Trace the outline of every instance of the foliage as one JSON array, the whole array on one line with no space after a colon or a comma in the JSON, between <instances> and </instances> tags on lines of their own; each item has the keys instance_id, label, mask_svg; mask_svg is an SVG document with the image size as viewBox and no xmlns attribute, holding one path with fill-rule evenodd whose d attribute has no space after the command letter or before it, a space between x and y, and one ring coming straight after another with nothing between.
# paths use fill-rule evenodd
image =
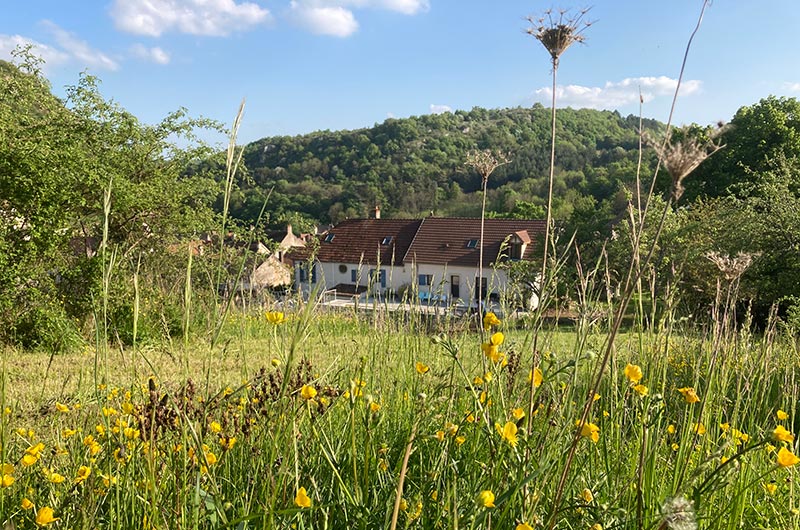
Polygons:
<instances>
[{"instance_id":1,"label":"foliage","mask_svg":"<svg viewBox=\"0 0 800 530\"><path fill-rule=\"evenodd\" d=\"M68 88L64 102L52 95L35 59L24 50L19 52L19 65L0 62L0 265L0 339L30 345L52 342L49 338L30 336L31 331L45 334L54 325L77 329L90 313L99 291L102 266L100 255L105 226L106 250L114 253L119 274L113 278L118 290L126 292L130 271L168 275L168 247L177 241L210 228L214 216L211 205L220 191L214 179L205 174L184 178L184 169L195 161L211 157L211 150L194 142L193 129L214 125L209 122L187 118L184 109L173 113L156 125L141 124L134 116L101 96L96 78L83 74L76 85ZM37 325L25 332L17 325L32 320L41 324L43 319L52 319L51 325ZM111 206L107 220L104 215L104 192L110 192Z\"/></svg>"}]
</instances>

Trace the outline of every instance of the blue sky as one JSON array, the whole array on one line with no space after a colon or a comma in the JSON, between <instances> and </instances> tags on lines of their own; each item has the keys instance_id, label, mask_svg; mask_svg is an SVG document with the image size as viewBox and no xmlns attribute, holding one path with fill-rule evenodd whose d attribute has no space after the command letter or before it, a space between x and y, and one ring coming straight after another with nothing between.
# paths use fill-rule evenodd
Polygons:
<instances>
[{"instance_id":1,"label":"blue sky","mask_svg":"<svg viewBox=\"0 0 800 530\"><path fill-rule=\"evenodd\" d=\"M47 61L46 74L59 95L86 70L102 79L101 92L150 124L184 106L192 114L230 123L243 96L248 101L239 140L251 141L265 136L367 127L386 119L460 109L529 106L538 100L549 106L550 67L548 55L537 41L525 34L527 15L537 16L550 7L584 7L588 4L558 4L533 0L113 0L0 0L0 58L7 59L16 45L32 41ZM638 113L638 90L645 94L644 115L665 122L688 37L696 22L703 0L594 0L588 18L596 23L586 30L586 44L573 46L563 55L559 73L559 106L617 109L623 114ZM769 94L800 97L800 55L795 44L800 24L800 3L796 0L717 0L710 5L691 50L676 111L676 123L728 121L740 106L752 105Z\"/></svg>"}]
</instances>

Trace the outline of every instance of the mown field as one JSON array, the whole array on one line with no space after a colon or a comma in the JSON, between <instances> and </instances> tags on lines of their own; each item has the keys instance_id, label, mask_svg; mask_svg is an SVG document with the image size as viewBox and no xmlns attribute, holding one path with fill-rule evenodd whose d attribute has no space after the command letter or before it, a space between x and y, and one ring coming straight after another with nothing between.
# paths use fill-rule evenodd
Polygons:
<instances>
[{"instance_id":1,"label":"mown field","mask_svg":"<svg viewBox=\"0 0 800 530\"><path fill-rule=\"evenodd\" d=\"M607 334L602 327L545 328L539 333L537 363L531 382L534 334L527 322L486 321L488 329L465 325L440 328L397 315L326 314L309 309L287 314L257 312L230 315L218 346L212 349L205 343L147 344L134 349L92 348L54 356L7 350L3 356L0 513L7 528L488 528L630 529L705 528L795 528L800 520L794 478L797 393L797 348L776 329L758 337L742 332L707 336L687 331L629 331L619 336L584 425L580 420Z\"/></svg>"}]
</instances>

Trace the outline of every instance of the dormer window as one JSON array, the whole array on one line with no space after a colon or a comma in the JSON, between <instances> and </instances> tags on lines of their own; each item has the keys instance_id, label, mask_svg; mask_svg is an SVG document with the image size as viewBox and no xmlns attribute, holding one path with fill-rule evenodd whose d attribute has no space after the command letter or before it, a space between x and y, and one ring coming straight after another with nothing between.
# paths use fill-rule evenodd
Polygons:
<instances>
[{"instance_id":1,"label":"dormer window","mask_svg":"<svg viewBox=\"0 0 800 530\"><path fill-rule=\"evenodd\" d=\"M327 243L331 243L334 239L335 238L335 234L328 234L324 237L323 242Z\"/></svg>"},{"instance_id":2,"label":"dormer window","mask_svg":"<svg viewBox=\"0 0 800 530\"><path fill-rule=\"evenodd\" d=\"M469 239L466 244L466 248L470 249L474 249L477 248L479 239Z\"/></svg>"},{"instance_id":3,"label":"dormer window","mask_svg":"<svg viewBox=\"0 0 800 530\"><path fill-rule=\"evenodd\" d=\"M383 246L389 245L391 244L393 240L393 236L385 236L381 241L381 245L385 245Z\"/></svg>"}]
</instances>

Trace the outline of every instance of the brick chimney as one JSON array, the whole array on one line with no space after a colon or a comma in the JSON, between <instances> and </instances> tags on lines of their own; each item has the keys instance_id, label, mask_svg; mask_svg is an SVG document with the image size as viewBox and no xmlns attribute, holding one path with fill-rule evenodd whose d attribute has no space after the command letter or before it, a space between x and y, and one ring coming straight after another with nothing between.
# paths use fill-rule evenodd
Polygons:
<instances>
[{"instance_id":1,"label":"brick chimney","mask_svg":"<svg viewBox=\"0 0 800 530\"><path fill-rule=\"evenodd\" d=\"M381 218L381 214L380 207L379 205L376 205L374 209L374 217L375 219L379 219Z\"/></svg>"}]
</instances>

